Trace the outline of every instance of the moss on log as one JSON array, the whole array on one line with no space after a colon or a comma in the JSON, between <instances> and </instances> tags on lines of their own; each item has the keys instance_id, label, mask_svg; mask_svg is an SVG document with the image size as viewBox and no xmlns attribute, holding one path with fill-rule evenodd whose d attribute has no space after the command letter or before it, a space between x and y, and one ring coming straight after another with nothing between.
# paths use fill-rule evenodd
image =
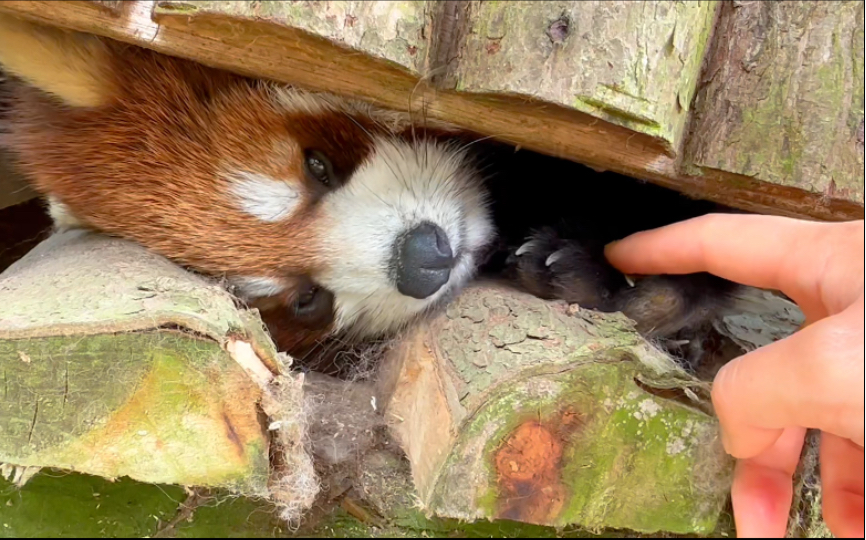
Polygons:
<instances>
[{"instance_id":1,"label":"moss on log","mask_svg":"<svg viewBox=\"0 0 866 540\"><path fill-rule=\"evenodd\" d=\"M254 407L261 391L218 344L188 336L151 332L129 334L78 336L73 340L60 337L1 341L0 350L4 387L0 408L0 461L26 467L52 467L114 478L125 476L146 482L226 487L238 492L262 496L267 495L268 445Z\"/></svg>"},{"instance_id":2,"label":"moss on log","mask_svg":"<svg viewBox=\"0 0 866 540\"><path fill-rule=\"evenodd\" d=\"M709 534L714 530L729 488L730 463L720 446L715 419L705 412L701 384L687 377L672 360L642 340L622 315L607 316L505 290L476 287L465 292L442 317L413 333L390 357L386 419L410 460L414 481L424 510L433 515L467 520L502 519L557 526L577 525L591 529L622 528L647 533L661 532ZM691 404L667 399L651 388L675 389L696 399Z\"/></svg>"},{"instance_id":3,"label":"moss on log","mask_svg":"<svg viewBox=\"0 0 866 540\"><path fill-rule=\"evenodd\" d=\"M236 308L232 297L220 287L190 273L135 244L82 231L71 231L53 235L0 275L0 462L20 468L51 467L114 478L126 476L144 482L225 488L234 493L273 498L282 503L309 499L308 486L280 482L310 466L299 430L290 427L273 435L268 434L266 416L289 424L302 410L287 411L273 404L270 381L280 382L279 406L301 404L301 388L280 372L282 365L257 316ZM275 439L291 470L273 471L268 460Z\"/></svg>"},{"instance_id":4,"label":"moss on log","mask_svg":"<svg viewBox=\"0 0 866 540\"><path fill-rule=\"evenodd\" d=\"M724 3L717 32L717 43L711 54L698 98L688 159L696 168L725 171L779 185L795 187L831 200L838 199L864 203L864 5L862 1L815 2L749 2Z\"/></svg>"}]
</instances>

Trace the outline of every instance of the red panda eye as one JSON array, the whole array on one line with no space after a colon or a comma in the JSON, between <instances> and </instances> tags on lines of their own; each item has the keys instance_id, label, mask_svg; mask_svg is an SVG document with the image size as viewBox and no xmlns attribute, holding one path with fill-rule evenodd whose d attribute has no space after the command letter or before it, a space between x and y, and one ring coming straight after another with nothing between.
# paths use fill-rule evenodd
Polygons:
<instances>
[{"instance_id":1,"label":"red panda eye","mask_svg":"<svg viewBox=\"0 0 866 540\"><path fill-rule=\"evenodd\" d=\"M314 327L328 325L333 319L333 304L334 298L332 293L325 289L314 285L312 285L299 292L292 307L295 317L302 320L308 326Z\"/></svg>"},{"instance_id":2,"label":"red panda eye","mask_svg":"<svg viewBox=\"0 0 866 540\"><path fill-rule=\"evenodd\" d=\"M298 296L297 303L298 307L302 308L307 306L312 303L315 297L316 292L319 290L316 286L305 291Z\"/></svg>"},{"instance_id":3,"label":"red panda eye","mask_svg":"<svg viewBox=\"0 0 866 540\"><path fill-rule=\"evenodd\" d=\"M305 158L305 169L308 176L317 181L327 186L332 185L334 180L333 168L329 160L320 151L307 151Z\"/></svg>"}]
</instances>

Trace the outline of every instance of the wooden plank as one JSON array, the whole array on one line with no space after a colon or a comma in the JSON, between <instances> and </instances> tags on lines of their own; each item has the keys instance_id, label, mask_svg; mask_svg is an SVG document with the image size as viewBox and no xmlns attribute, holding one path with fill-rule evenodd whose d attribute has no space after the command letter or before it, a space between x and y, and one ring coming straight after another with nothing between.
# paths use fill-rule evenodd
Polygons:
<instances>
[{"instance_id":1,"label":"wooden plank","mask_svg":"<svg viewBox=\"0 0 866 540\"><path fill-rule=\"evenodd\" d=\"M121 16L113 17L93 8L90 2L63 1L2 1L0 11L18 14L35 21L105 36L235 72L367 100L384 107L409 111L416 116L444 121L536 151L581 162L598 169L610 170L677 189L691 196L700 197L752 211L833 220L863 218L863 204L759 180L723 171L704 171L700 174L684 174L664 141L573 109L520 96L479 94L435 88L430 81L451 56L453 49L443 45L426 51L431 61L421 77L394 61L380 59L275 21L212 14L160 14L158 24L150 17L154 2L131 2L125 5ZM440 3L430 27L453 40L461 33L448 21L461 16L460 3Z\"/></svg>"},{"instance_id":2,"label":"wooden plank","mask_svg":"<svg viewBox=\"0 0 866 540\"><path fill-rule=\"evenodd\" d=\"M469 26L465 43L451 66L457 89L470 92L518 94L575 109L663 140L673 155L679 147L716 10L716 2L613 2L607 1L555 2L515 1L511 2L471 2Z\"/></svg>"},{"instance_id":3,"label":"wooden plank","mask_svg":"<svg viewBox=\"0 0 866 540\"><path fill-rule=\"evenodd\" d=\"M706 79L696 102L697 112L688 160L698 168L719 170L752 177L778 185L794 187L831 199L842 199L864 203L864 3L860 1L812 2L755 2L725 3L720 19L717 44L709 60Z\"/></svg>"}]
</instances>

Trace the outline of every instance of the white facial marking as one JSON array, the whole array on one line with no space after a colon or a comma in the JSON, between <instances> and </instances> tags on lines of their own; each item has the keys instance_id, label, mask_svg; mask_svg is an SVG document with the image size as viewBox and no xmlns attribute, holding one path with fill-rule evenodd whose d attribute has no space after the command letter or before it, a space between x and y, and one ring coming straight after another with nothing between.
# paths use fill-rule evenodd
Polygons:
<instances>
[{"instance_id":1,"label":"white facial marking","mask_svg":"<svg viewBox=\"0 0 866 540\"><path fill-rule=\"evenodd\" d=\"M75 217L68 207L53 196L48 196L48 212L54 223L55 230L62 231L80 228L85 228L85 225Z\"/></svg>"},{"instance_id":2,"label":"white facial marking","mask_svg":"<svg viewBox=\"0 0 866 540\"><path fill-rule=\"evenodd\" d=\"M248 299L272 296L280 293L286 288L278 280L266 277L241 276L237 277L233 277L229 279L230 284L236 288L239 295Z\"/></svg>"},{"instance_id":3,"label":"white facial marking","mask_svg":"<svg viewBox=\"0 0 866 540\"><path fill-rule=\"evenodd\" d=\"M322 219L328 224L322 247L324 257L329 261L328 270L315 278L335 296L336 326L362 335L394 331L463 285L475 274L478 253L493 237L493 228L483 187L474 170L466 166L463 154L435 141L422 141L416 144L397 140L378 139L372 154L355 172L345 186L327 195L321 202ZM394 282L391 266L395 240L425 220L439 226L446 234L458 261L445 285L427 299L415 299L399 293Z\"/></svg>"},{"instance_id":4,"label":"white facial marking","mask_svg":"<svg viewBox=\"0 0 866 540\"><path fill-rule=\"evenodd\" d=\"M288 182L279 180L260 174L243 171L236 171L227 175L231 182L231 193L237 197L238 207L245 212L265 222L276 222L291 216L301 202L301 196L297 189Z\"/></svg>"}]
</instances>

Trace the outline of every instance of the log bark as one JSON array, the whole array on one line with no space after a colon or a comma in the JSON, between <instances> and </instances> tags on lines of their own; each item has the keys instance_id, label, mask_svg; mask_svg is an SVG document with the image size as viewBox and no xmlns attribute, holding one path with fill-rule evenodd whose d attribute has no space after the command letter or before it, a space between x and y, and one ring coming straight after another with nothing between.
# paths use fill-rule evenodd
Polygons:
<instances>
[{"instance_id":1,"label":"log bark","mask_svg":"<svg viewBox=\"0 0 866 540\"><path fill-rule=\"evenodd\" d=\"M389 396L385 419L409 458L415 486L424 511L433 515L464 520L503 519L560 527L574 525L591 529L622 528L645 533L660 532L710 534L715 528L729 488L730 463L720 445L716 421L707 411L704 385L684 373L671 359L645 342L622 315L604 315L506 290L477 287L466 291L440 318L410 334L391 355L385 373L394 378L383 382L384 394ZM689 398L678 401L660 396L678 393Z\"/></svg>"},{"instance_id":2,"label":"log bark","mask_svg":"<svg viewBox=\"0 0 866 540\"><path fill-rule=\"evenodd\" d=\"M701 91L698 96L688 159L697 169L724 171L783 186L795 187L828 199L842 199L863 204L864 198L864 6L862 1L831 2L725 2L717 31L717 42L709 59Z\"/></svg>"},{"instance_id":3,"label":"log bark","mask_svg":"<svg viewBox=\"0 0 866 540\"><path fill-rule=\"evenodd\" d=\"M832 220L864 218L863 202L841 196L830 197L789 184L768 182L735 172L705 168L698 171L682 169L681 156L671 156L671 143L662 138L623 127L620 123L634 124L634 118L614 120L622 103L598 106L594 114L606 114L605 119L574 108L524 95L449 90L448 68L462 50L464 2L441 3L429 8L418 5L403 25L390 19L383 29L370 35L385 36L378 46L367 45L347 27L340 28L338 16L332 23L316 23L312 3L306 15L293 19L302 29L271 19L251 15L255 1L232 9L240 13L167 11L164 6L152 19L151 2L128 2L118 15L110 14L88 2L0 2L0 10L24 16L32 20L101 35L244 74L367 100L385 107L409 111L417 117L443 121L540 152L571 159L599 169L614 171L676 189L686 194L753 211ZM674 61L666 58L659 69L646 72L647 89L676 87L678 107L687 106L684 74L676 84L659 80ZM393 47L404 42L410 47L415 30L425 32L424 70L419 73L419 61L395 54ZM686 36L698 47L703 35L678 24L672 40L663 47L663 51L679 51ZM650 34L629 32L608 41L626 43L624 50L656 49L655 37L641 46L634 43L635 35L647 40ZM379 22L370 14L369 23L355 21L370 32ZM596 70L601 61L588 60L579 65ZM675 135L679 129L676 123L658 129ZM541 80L533 96L554 82ZM335 10L337 4L324 3L325 9ZM459 60L473 65L469 57ZM651 121L662 122L661 114ZM420 12L427 22L420 24ZM690 66L691 55L683 60Z\"/></svg>"},{"instance_id":4,"label":"log bark","mask_svg":"<svg viewBox=\"0 0 866 540\"><path fill-rule=\"evenodd\" d=\"M154 6L153 17L157 22L182 17L207 17L262 21L298 29L364 53L372 57L386 60L417 75L422 75L425 69L428 41L425 37L425 28L429 23L430 2L421 1L392 1L380 2L358 1L314 1L274 2L203 1L194 3L183 0L160 0Z\"/></svg>"},{"instance_id":5,"label":"log bark","mask_svg":"<svg viewBox=\"0 0 866 540\"><path fill-rule=\"evenodd\" d=\"M285 479L299 473L312 474L309 459L305 453L298 415L302 413L301 383L281 373L284 367L256 314L238 309L229 293L134 244L78 230L55 234L0 275L0 371L3 375L0 396L0 462L25 470L50 467L113 478L126 476L143 482L218 487L240 494L277 499L280 504L308 503L310 485L287 485ZM272 471L268 452L285 451L282 462L292 470ZM269 433L262 417L281 422L288 428ZM274 404L272 383L279 384L278 404Z\"/></svg>"},{"instance_id":6,"label":"log bark","mask_svg":"<svg viewBox=\"0 0 866 540\"><path fill-rule=\"evenodd\" d=\"M246 373L237 361L255 357L280 367L257 321L235 309L223 291L128 243L75 232L50 239L0 277L0 369L4 374L0 416L0 473L22 482L43 466L186 485L215 485L274 500L275 483L250 479L251 471L274 476L261 456L261 411L253 403L261 399L271 428L280 431L283 424L309 425L311 449L322 467L347 462L355 468L328 478L330 490L351 490L314 530L351 530L367 536L376 530L491 533L505 527L516 536L533 531L520 524L463 524L441 518L515 520L546 525L710 534L727 525L716 523L729 480L730 464L717 444L715 420L706 411L706 385L686 375L633 332L628 321L485 286L469 289L444 315L415 331L391 354L382 372L391 375L378 387L314 377L283 388L282 401L296 407L275 412L257 380L271 371ZM758 319L732 318L721 327L747 350L782 336L799 320L788 304L760 303ZM230 518L214 516L192 499L179 510L179 516L197 514L197 527L240 526ZM377 437L383 414L409 458ZM273 507L245 501L238 512L274 513ZM298 437L283 455L306 460ZM304 495L303 491L283 492L277 510ZM815 508L803 498L799 517ZM245 469L238 449L246 447L249 462ZM339 517L346 513L362 521L351 524ZM261 492L236 482L243 477ZM418 499L429 518L417 513Z\"/></svg>"},{"instance_id":7,"label":"log bark","mask_svg":"<svg viewBox=\"0 0 866 540\"><path fill-rule=\"evenodd\" d=\"M542 2L472 2L465 42L450 67L458 90L476 93L518 95L575 109L661 140L672 156L680 149L685 124L716 11L716 2Z\"/></svg>"}]
</instances>

